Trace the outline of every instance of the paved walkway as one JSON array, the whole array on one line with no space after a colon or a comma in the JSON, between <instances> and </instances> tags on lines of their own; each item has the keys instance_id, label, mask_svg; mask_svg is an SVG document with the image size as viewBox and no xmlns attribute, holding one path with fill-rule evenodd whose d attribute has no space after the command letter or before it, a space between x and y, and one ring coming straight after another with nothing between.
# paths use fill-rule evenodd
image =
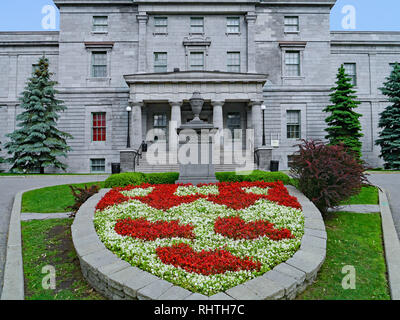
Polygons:
<instances>
[{"instance_id":1,"label":"paved walkway","mask_svg":"<svg viewBox=\"0 0 400 320\"><path fill-rule=\"evenodd\" d=\"M387 192L390 206L396 230L399 238L400 238L400 174L385 174L370 174L367 179L373 184L385 189Z\"/></svg>"},{"instance_id":2,"label":"paved walkway","mask_svg":"<svg viewBox=\"0 0 400 320\"><path fill-rule=\"evenodd\" d=\"M7 241L8 230L11 210L15 194L23 190L35 188L40 188L48 186L60 185L64 184L88 182L103 181L108 177L104 175L99 176L95 175L70 176L66 175L67 176L36 176L18 177L0 176L0 295L1 295L3 284L3 273L5 260Z\"/></svg>"},{"instance_id":3,"label":"paved walkway","mask_svg":"<svg viewBox=\"0 0 400 320\"><path fill-rule=\"evenodd\" d=\"M335 211L343 212L347 212L362 213L360 214L367 213L379 213L380 211L380 206L378 205L344 205L334 209L328 211L330 211L336 212Z\"/></svg>"}]
</instances>

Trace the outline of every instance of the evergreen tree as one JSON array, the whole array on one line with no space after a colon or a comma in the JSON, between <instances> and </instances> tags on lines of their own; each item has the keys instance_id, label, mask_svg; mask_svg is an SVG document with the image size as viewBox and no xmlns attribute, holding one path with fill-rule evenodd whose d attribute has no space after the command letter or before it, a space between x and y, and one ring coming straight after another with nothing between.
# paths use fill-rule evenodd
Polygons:
<instances>
[{"instance_id":1,"label":"evergreen tree","mask_svg":"<svg viewBox=\"0 0 400 320\"><path fill-rule=\"evenodd\" d=\"M354 86L351 82L351 79L347 76L343 64L338 70L336 86L331 89L332 93L330 95L332 104L323 110L331 114L324 120L329 126L324 130L328 132L328 134L325 138L329 140L331 145L344 144L349 151L353 151L357 159L361 159L361 149L362 145L360 138L364 135L361 133L362 129L359 119L362 115L357 113L353 110L359 106L360 102L356 101L357 95L353 95L357 92L353 90Z\"/></svg>"},{"instance_id":2,"label":"evergreen tree","mask_svg":"<svg viewBox=\"0 0 400 320\"><path fill-rule=\"evenodd\" d=\"M383 94L388 97L388 101L391 103L380 115L379 128L383 129L380 133L379 137L376 141L376 145L381 146L381 153L380 157L385 161L385 169L400 169L400 64L396 62L390 76L385 80L387 80L380 89Z\"/></svg>"},{"instance_id":3,"label":"evergreen tree","mask_svg":"<svg viewBox=\"0 0 400 320\"><path fill-rule=\"evenodd\" d=\"M0 154L0 164L4 162L4 160L1 156ZM2 150L0 146L0 152ZM0 145L1 147L1 143L0 141ZM0 170L0 172L1 172L1 171Z\"/></svg>"},{"instance_id":4,"label":"evergreen tree","mask_svg":"<svg viewBox=\"0 0 400 320\"><path fill-rule=\"evenodd\" d=\"M66 139L73 137L69 134L61 131L57 129L57 122L59 118L58 112L64 111L66 108L61 100L56 99L57 92L54 87L57 83L51 80L52 73L49 72L49 60L43 56L39 61L38 66L29 79L21 98L21 108L26 110L17 116L18 128L12 133L7 135L11 140L4 145L8 152L12 157L6 160L12 164L11 171L25 173L40 169L40 173L44 173L45 167L54 167L64 170L68 167L57 159L60 157L65 157L71 149L67 144Z\"/></svg>"}]
</instances>

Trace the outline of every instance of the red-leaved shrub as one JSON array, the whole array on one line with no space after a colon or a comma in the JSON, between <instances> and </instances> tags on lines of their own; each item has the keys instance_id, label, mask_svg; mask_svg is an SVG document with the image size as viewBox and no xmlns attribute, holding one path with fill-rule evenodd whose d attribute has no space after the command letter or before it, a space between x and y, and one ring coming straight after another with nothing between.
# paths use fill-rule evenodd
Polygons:
<instances>
[{"instance_id":1,"label":"red-leaved shrub","mask_svg":"<svg viewBox=\"0 0 400 320\"><path fill-rule=\"evenodd\" d=\"M337 207L343 201L360 192L363 183L367 181L364 171L363 165L342 145L327 145L319 141L310 140L308 141L303 140L303 143L299 145L299 151L295 153L292 159L291 170L291 176L298 180L298 187L317 207L325 215L329 208Z\"/></svg>"}]
</instances>

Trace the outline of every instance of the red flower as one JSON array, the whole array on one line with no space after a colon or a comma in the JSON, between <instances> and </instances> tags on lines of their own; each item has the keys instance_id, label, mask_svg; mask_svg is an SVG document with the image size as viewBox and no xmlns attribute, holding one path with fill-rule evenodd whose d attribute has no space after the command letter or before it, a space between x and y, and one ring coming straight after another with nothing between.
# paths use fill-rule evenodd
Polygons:
<instances>
[{"instance_id":1,"label":"red flower","mask_svg":"<svg viewBox=\"0 0 400 320\"><path fill-rule=\"evenodd\" d=\"M288 229L283 229L279 230L274 228L274 224L271 223L265 220L260 220L253 222L246 223L244 220L239 217L234 217L224 218L218 217L215 223L214 227L214 231L225 236L236 240L241 239L255 239L261 236L266 236L272 240L278 241L284 239L293 239L294 237Z\"/></svg>"},{"instance_id":2,"label":"red flower","mask_svg":"<svg viewBox=\"0 0 400 320\"><path fill-rule=\"evenodd\" d=\"M151 222L144 219L145 218L135 219L128 218L126 219L118 220L114 228L117 233L123 236L128 236L149 241L153 241L159 238L169 238L178 237L182 238L195 239L195 236L193 232L194 227L191 225L180 225L178 220L171 221L169 222L165 221L161 221Z\"/></svg>"},{"instance_id":3,"label":"red flower","mask_svg":"<svg viewBox=\"0 0 400 320\"><path fill-rule=\"evenodd\" d=\"M158 256L164 264L169 264L183 269L188 272L201 274L206 276L216 274L221 274L230 271L240 271L242 270L257 271L261 270L261 263L257 261L255 263L250 257L240 258L235 256L226 250L220 249L209 251L202 250L201 252L195 252L189 245L181 243L170 247L158 247L156 250Z\"/></svg>"},{"instance_id":4,"label":"red flower","mask_svg":"<svg viewBox=\"0 0 400 320\"><path fill-rule=\"evenodd\" d=\"M178 196L174 194L179 186L174 184L155 185L145 184L138 186L130 186L123 188L116 188L109 192L105 196L99 203L95 209L102 210L109 206L124 202L130 199L136 199L154 208L162 210L166 210L184 203L190 203L203 198L218 204L225 205L230 208L237 210L243 209L253 205L258 199L267 199L278 204L298 209L301 209L301 206L295 197L290 195L282 182L268 183L261 181L255 182L218 183L219 195L200 195L200 194L184 196ZM147 188L154 187L153 191L145 197L127 197L122 195L120 191L125 191L132 190L136 188ZM242 189L252 187L269 188L268 195L248 193Z\"/></svg>"}]
</instances>

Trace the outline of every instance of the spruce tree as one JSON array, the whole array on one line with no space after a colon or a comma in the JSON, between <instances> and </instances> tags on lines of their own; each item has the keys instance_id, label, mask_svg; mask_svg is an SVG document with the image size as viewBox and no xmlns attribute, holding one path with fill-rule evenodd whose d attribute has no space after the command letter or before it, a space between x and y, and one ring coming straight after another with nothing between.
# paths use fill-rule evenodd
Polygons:
<instances>
[{"instance_id":1,"label":"spruce tree","mask_svg":"<svg viewBox=\"0 0 400 320\"><path fill-rule=\"evenodd\" d=\"M66 109L62 101L56 98L57 92L54 87L58 82L50 80L53 74L49 72L49 60L43 56L39 61L38 66L29 79L20 99L21 103L20 107L26 110L17 116L18 128L14 132L7 135L10 139L4 146L12 157L6 160L12 164L11 172L28 173L39 169L40 173L44 173L44 169L48 167L53 167L61 169L65 171L67 167L65 164L59 161L59 157L65 157L71 149L67 144L66 138L73 138L70 134L61 131L57 129L58 113Z\"/></svg>"},{"instance_id":2,"label":"spruce tree","mask_svg":"<svg viewBox=\"0 0 400 320\"><path fill-rule=\"evenodd\" d=\"M381 146L381 152L380 156L385 162L385 169L393 169L400 170L400 64L396 63L390 75L386 80L387 80L380 89L383 94L388 97L388 100L391 104L380 114L379 127L383 129L379 135L379 139L376 140L376 145Z\"/></svg>"},{"instance_id":3,"label":"spruce tree","mask_svg":"<svg viewBox=\"0 0 400 320\"><path fill-rule=\"evenodd\" d=\"M354 152L354 154L357 159L361 159L361 149L362 145L360 138L364 135L361 133L362 129L359 119L362 115L354 111L360 103L357 99L356 92L353 90L354 86L351 82L351 80L346 74L344 66L342 64L338 71L337 77L336 86L331 89L332 93L330 94L331 98L330 100L332 104L323 110L331 114L324 120L328 126L325 130L329 134L324 138L328 139L331 145L343 144L349 151Z\"/></svg>"}]
</instances>

